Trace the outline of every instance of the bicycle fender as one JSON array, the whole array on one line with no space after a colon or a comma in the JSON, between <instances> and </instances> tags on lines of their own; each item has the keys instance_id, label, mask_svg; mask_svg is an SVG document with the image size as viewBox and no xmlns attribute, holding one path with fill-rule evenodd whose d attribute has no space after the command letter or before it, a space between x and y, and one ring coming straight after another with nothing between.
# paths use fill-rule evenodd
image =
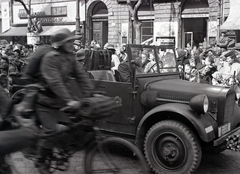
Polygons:
<instances>
[{"instance_id":1,"label":"bicycle fender","mask_svg":"<svg viewBox=\"0 0 240 174\"><path fill-rule=\"evenodd\" d=\"M166 112L179 114L182 117L184 117L191 122L191 123L195 128L196 129L198 134L203 141L208 142L209 142L216 138L216 134L215 134L214 130L217 130L217 125L213 118L207 114L202 114L200 115L195 112L191 109L189 105L177 103L167 103L169 104L164 104L156 107L146 113L139 123L137 128L137 132L136 137L140 136L141 129L142 129L149 118L156 117L156 113L158 113L157 117L161 117L161 113ZM163 121L166 118L162 118Z\"/></svg>"}]
</instances>

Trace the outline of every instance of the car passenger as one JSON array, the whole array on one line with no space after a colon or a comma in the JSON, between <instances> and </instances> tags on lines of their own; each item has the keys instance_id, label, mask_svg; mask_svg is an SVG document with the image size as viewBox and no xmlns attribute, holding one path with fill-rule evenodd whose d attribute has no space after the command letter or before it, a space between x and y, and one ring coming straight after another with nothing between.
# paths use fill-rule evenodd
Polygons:
<instances>
[{"instance_id":1,"label":"car passenger","mask_svg":"<svg viewBox=\"0 0 240 174\"><path fill-rule=\"evenodd\" d=\"M124 57L126 58L120 63L118 67L118 71L121 77L121 81L124 82L130 82L131 70L129 63L128 57Z\"/></svg>"},{"instance_id":2,"label":"car passenger","mask_svg":"<svg viewBox=\"0 0 240 174\"><path fill-rule=\"evenodd\" d=\"M145 67L144 69L144 73L149 73L155 70L151 69L153 68L154 64L156 64L155 57L153 52L150 52L149 55L149 61Z\"/></svg>"}]
</instances>

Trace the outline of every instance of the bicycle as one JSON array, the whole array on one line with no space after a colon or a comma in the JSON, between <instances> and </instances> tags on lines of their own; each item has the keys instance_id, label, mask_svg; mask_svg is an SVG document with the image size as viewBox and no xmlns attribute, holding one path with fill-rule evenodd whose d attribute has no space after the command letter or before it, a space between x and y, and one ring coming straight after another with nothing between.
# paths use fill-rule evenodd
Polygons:
<instances>
[{"instance_id":1,"label":"bicycle","mask_svg":"<svg viewBox=\"0 0 240 174\"><path fill-rule=\"evenodd\" d=\"M121 138L115 137L110 137L103 134L97 126L97 120L111 116L121 105L121 101L119 97L112 98L100 95L96 97L90 98L83 100L81 110L74 112L67 107L60 109L71 116L68 122L58 122L58 129L56 133L48 135L44 135L36 134L37 140L48 136L55 137L57 146L54 147L54 152L45 161L49 168L49 171L54 172L55 170L66 171L69 169L69 160L73 154L79 151L85 150L84 165L84 170L86 174L101 173L107 174L108 173L133 173L133 169L129 169L114 159L118 159L118 154L116 154L114 148L121 148L121 150L125 150L128 154L133 154L129 159L134 160L134 164L137 168L135 173L141 173L145 174L150 173L150 170L141 151L131 142ZM33 103L36 97L31 95L27 102L23 98L30 94L28 90L22 90L13 96L13 100L21 100L20 105L24 102L25 108L22 112L24 119L26 119L34 112ZM92 106L97 103L103 103L98 109ZM30 86L30 88L37 88L37 91L42 90L37 86ZM29 159L35 160L36 156L32 155ZM107 106L112 105L112 109L108 109L103 105ZM32 92L36 95L38 92Z\"/></svg>"}]
</instances>

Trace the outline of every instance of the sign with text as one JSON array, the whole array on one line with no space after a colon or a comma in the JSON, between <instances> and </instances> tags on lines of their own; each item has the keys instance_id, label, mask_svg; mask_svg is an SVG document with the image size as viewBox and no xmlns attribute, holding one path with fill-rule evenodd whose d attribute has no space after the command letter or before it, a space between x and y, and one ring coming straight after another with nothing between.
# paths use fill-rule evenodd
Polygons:
<instances>
[{"instance_id":1,"label":"sign with text","mask_svg":"<svg viewBox=\"0 0 240 174\"><path fill-rule=\"evenodd\" d=\"M76 1L63 1L65 2L58 3L54 3L36 4L32 4L31 7L31 14L38 17L39 20L43 23L57 23L72 22L76 22ZM16 24L26 24L28 21L27 15L22 5L13 5L13 23ZM85 5L83 1L80 1L79 7L79 11L80 21L85 21Z\"/></svg>"},{"instance_id":2,"label":"sign with text","mask_svg":"<svg viewBox=\"0 0 240 174\"><path fill-rule=\"evenodd\" d=\"M159 37L162 38L178 38L178 34L179 26L178 21L164 21L160 22L154 22L154 42L156 42ZM173 41L175 42L175 46L179 45L177 44L178 40L176 39ZM156 45L158 44L156 43L155 43Z\"/></svg>"},{"instance_id":3,"label":"sign with text","mask_svg":"<svg viewBox=\"0 0 240 174\"><path fill-rule=\"evenodd\" d=\"M66 0L31 0L31 4L47 3L60 2L66 2ZM29 0L24 0L22 1L26 4L28 4ZM13 1L14 4L19 4L17 3L21 4L18 2L17 2ZM75 1L76 3L76 0L67 0L70 1Z\"/></svg>"},{"instance_id":4,"label":"sign with text","mask_svg":"<svg viewBox=\"0 0 240 174\"><path fill-rule=\"evenodd\" d=\"M209 14L182 14L181 17L184 18L208 18L209 16Z\"/></svg>"},{"instance_id":5,"label":"sign with text","mask_svg":"<svg viewBox=\"0 0 240 174\"><path fill-rule=\"evenodd\" d=\"M175 37L156 37L156 45L161 46L175 46Z\"/></svg>"}]
</instances>

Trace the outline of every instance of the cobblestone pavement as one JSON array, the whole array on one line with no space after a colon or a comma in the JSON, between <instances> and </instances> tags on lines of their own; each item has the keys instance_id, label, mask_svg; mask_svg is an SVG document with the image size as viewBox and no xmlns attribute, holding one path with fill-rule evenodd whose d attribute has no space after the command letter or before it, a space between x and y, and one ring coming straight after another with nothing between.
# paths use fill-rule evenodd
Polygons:
<instances>
[{"instance_id":1,"label":"cobblestone pavement","mask_svg":"<svg viewBox=\"0 0 240 174\"><path fill-rule=\"evenodd\" d=\"M36 168L34 168L34 162L25 158L24 157L21 152L17 152L19 153L12 154L9 159L13 167L11 168L15 169L15 170L14 174L38 174L38 172ZM119 153L114 155L114 161L118 164L116 165L121 166L121 169L123 169L122 173L127 174L145 174L140 171L136 169L140 166L136 161L135 159L134 161L131 154L130 156L128 152L127 155L121 155L125 153L126 152L121 152L121 154ZM54 174L83 174L83 168L84 170L83 164L84 154L83 152L79 152L73 155L70 159L70 165L69 170L65 172L55 171ZM95 160L94 166L105 166L105 164L101 163L102 156L98 155L96 159Z\"/></svg>"},{"instance_id":2,"label":"cobblestone pavement","mask_svg":"<svg viewBox=\"0 0 240 174\"><path fill-rule=\"evenodd\" d=\"M240 174L240 152L235 152L228 150L225 151L219 154L203 154L202 161L198 169L195 173L196 174L230 174L228 173L235 174ZM14 165L21 174L38 174L37 170L32 166L34 166L33 162L23 157L23 155L19 152L12 155L12 160L14 164ZM79 152L74 155L70 160L70 167L68 171L66 172L61 172L57 171L53 174L82 174L83 172L83 160L84 154L83 152ZM134 164L129 161L125 161L129 166L133 165ZM130 170L128 174L132 174ZM122 161L126 160L122 158Z\"/></svg>"}]
</instances>

